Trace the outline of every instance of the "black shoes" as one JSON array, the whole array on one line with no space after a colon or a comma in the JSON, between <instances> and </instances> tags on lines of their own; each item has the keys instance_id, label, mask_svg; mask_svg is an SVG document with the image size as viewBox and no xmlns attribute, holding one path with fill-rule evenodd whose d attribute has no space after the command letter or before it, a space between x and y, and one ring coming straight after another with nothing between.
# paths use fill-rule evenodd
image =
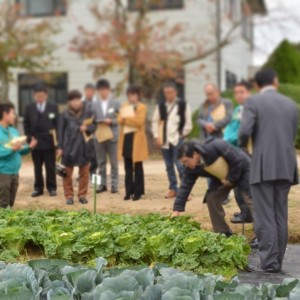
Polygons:
<instances>
[{"instance_id":1,"label":"black shoes","mask_svg":"<svg viewBox=\"0 0 300 300\"><path fill-rule=\"evenodd\" d=\"M228 231L225 233L223 233L227 236L225 237L231 237L233 234L234 233L230 230Z\"/></svg>"},{"instance_id":2,"label":"black shoes","mask_svg":"<svg viewBox=\"0 0 300 300\"><path fill-rule=\"evenodd\" d=\"M88 200L86 198L82 197L83 198L79 198L79 202L82 204L87 204L88 202ZM73 198L69 198L66 200L66 204L69 205L73 205L74 203L74 202Z\"/></svg>"},{"instance_id":3,"label":"black shoes","mask_svg":"<svg viewBox=\"0 0 300 300\"><path fill-rule=\"evenodd\" d=\"M252 250L253 249L258 249L258 242L257 238L254 238L254 240L253 238L249 244Z\"/></svg>"},{"instance_id":4,"label":"black shoes","mask_svg":"<svg viewBox=\"0 0 300 300\"><path fill-rule=\"evenodd\" d=\"M40 196L44 195L44 193L40 191L34 191L31 195L31 197L35 198ZM49 191L50 198L51 197L55 197L57 196L57 192L53 190L54 191Z\"/></svg>"},{"instance_id":5,"label":"black shoes","mask_svg":"<svg viewBox=\"0 0 300 300\"><path fill-rule=\"evenodd\" d=\"M97 193L102 193L107 191L107 187L104 185L100 185L97 190Z\"/></svg>"},{"instance_id":6,"label":"black shoes","mask_svg":"<svg viewBox=\"0 0 300 300\"><path fill-rule=\"evenodd\" d=\"M53 190L54 191L49 191L50 198L51 197L56 197L57 196L57 192Z\"/></svg>"},{"instance_id":7,"label":"black shoes","mask_svg":"<svg viewBox=\"0 0 300 300\"><path fill-rule=\"evenodd\" d=\"M98 189L97 188L97 193L102 193L107 191L107 186L103 185L100 185ZM111 192L113 194L118 193L118 189L116 187L112 187Z\"/></svg>"},{"instance_id":8,"label":"black shoes","mask_svg":"<svg viewBox=\"0 0 300 300\"><path fill-rule=\"evenodd\" d=\"M126 201L130 200L137 201L142 199L142 196L136 195L128 195L126 194L124 198L125 202Z\"/></svg>"},{"instance_id":9,"label":"black shoes","mask_svg":"<svg viewBox=\"0 0 300 300\"><path fill-rule=\"evenodd\" d=\"M72 198L68 198L66 201L66 204L69 205L73 205L74 203L74 202Z\"/></svg>"},{"instance_id":10,"label":"black shoes","mask_svg":"<svg viewBox=\"0 0 300 300\"><path fill-rule=\"evenodd\" d=\"M43 192L38 191L34 191L31 195L32 198L35 198L40 196L44 194Z\"/></svg>"},{"instance_id":11,"label":"black shoes","mask_svg":"<svg viewBox=\"0 0 300 300\"><path fill-rule=\"evenodd\" d=\"M275 264L273 264L265 269L262 269L260 265L250 265L246 266L245 270L249 272L259 273L266 274L272 274L281 272L281 268L279 264L273 263Z\"/></svg>"},{"instance_id":12,"label":"black shoes","mask_svg":"<svg viewBox=\"0 0 300 300\"><path fill-rule=\"evenodd\" d=\"M242 215L236 215L236 213L233 217L230 221L231 221L231 223L235 224L252 223L252 221L249 217L248 220L246 217L246 219L241 216Z\"/></svg>"},{"instance_id":13,"label":"black shoes","mask_svg":"<svg viewBox=\"0 0 300 300\"><path fill-rule=\"evenodd\" d=\"M118 193L118 189L116 187L112 187L111 192L113 194L114 194Z\"/></svg>"},{"instance_id":14,"label":"black shoes","mask_svg":"<svg viewBox=\"0 0 300 300\"><path fill-rule=\"evenodd\" d=\"M83 197L79 199L79 202L82 204L87 204L88 202L89 201L85 198Z\"/></svg>"},{"instance_id":15,"label":"black shoes","mask_svg":"<svg viewBox=\"0 0 300 300\"><path fill-rule=\"evenodd\" d=\"M141 200L141 196L135 195L134 195L132 199L134 201L136 201Z\"/></svg>"}]
</instances>

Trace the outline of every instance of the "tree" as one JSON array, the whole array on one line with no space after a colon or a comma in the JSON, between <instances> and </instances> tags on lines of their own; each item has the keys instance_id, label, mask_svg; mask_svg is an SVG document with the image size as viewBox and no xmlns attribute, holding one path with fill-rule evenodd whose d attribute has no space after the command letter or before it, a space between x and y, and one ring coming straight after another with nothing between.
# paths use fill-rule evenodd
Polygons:
<instances>
[{"instance_id":1,"label":"tree","mask_svg":"<svg viewBox=\"0 0 300 300\"><path fill-rule=\"evenodd\" d=\"M290 83L299 84L300 80L300 52L296 49L294 45L287 40L283 40L280 44L274 51L269 58L267 62L264 66L265 67L273 68L278 74L280 82L285 83Z\"/></svg>"},{"instance_id":2,"label":"tree","mask_svg":"<svg viewBox=\"0 0 300 300\"><path fill-rule=\"evenodd\" d=\"M46 20L29 20L29 18L22 17L20 13L21 6L15 3L15 1L4 0L0 4L0 80L1 84L0 93L0 97L1 101L8 101L9 84L13 79L11 70L17 68L35 72L33 71L45 69L52 62L54 58L52 54L55 48L55 44L50 39L52 34L57 32L58 28Z\"/></svg>"},{"instance_id":3,"label":"tree","mask_svg":"<svg viewBox=\"0 0 300 300\"><path fill-rule=\"evenodd\" d=\"M124 83L137 83L147 88L146 93L149 99L158 92L161 82L167 79L179 79L185 64L191 63L202 59L218 50L218 47L224 47L229 44L234 32L241 20L236 21L226 34L224 34L218 46L206 47L207 41L199 38L199 30L182 23L169 24L164 21L150 21L148 17L149 9L149 5L158 5L162 1L154 0L141 0L131 1L134 5L127 6L122 0L115 0L115 6L103 8L96 4L91 7L91 12L98 24L97 31L92 31L80 26L78 34L71 42L71 49L81 55L81 57L91 59L95 61L93 65L95 75L99 76L111 71L120 72L124 73L123 80L119 83L118 88L121 89ZM214 31L211 35L215 41ZM192 55L185 55L191 51ZM203 69L203 64L198 69Z\"/></svg>"}]
</instances>

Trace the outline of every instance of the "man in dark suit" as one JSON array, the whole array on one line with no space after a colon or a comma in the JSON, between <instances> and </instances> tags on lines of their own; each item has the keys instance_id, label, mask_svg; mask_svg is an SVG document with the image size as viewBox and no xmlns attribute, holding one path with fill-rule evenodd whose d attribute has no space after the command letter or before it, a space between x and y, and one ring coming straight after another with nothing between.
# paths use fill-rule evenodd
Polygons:
<instances>
[{"instance_id":1,"label":"man in dark suit","mask_svg":"<svg viewBox=\"0 0 300 300\"><path fill-rule=\"evenodd\" d=\"M56 182L55 166L56 160L56 134L58 126L58 121L59 115L57 105L47 101L48 95L46 86L42 84L38 84L34 89L34 98L35 102L27 106L24 118L24 130L29 142L34 137L38 143L34 151L32 151L32 157L34 165L34 172L35 178L34 187L34 191L31 196L36 197L43 195L44 191L43 165L45 164L46 174L46 186L50 196L56 196L57 185Z\"/></svg>"},{"instance_id":2,"label":"man in dark suit","mask_svg":"<svg viewBox=\"0 0 300 300\"><path fill-rule=\"evenodd\" d=\"M253 154L250 173L251 194L253 199L254 211L254 225L258 241L261 261L260 266L249 266L249 271L273 273L280 272L282 265L287 243L288 235L288 196L291 185L298 183L298 175L297 162L294 144L296 136L298 124L298 111L297 107L293 101L277 92L278 80L275 71L268 69L257 72L255 78L256 84L260 94L253 96L248 99L244 107L239 135L240 139L240 146L246 148L251 137L253 145Z\"/></svg>"}]
</instances>

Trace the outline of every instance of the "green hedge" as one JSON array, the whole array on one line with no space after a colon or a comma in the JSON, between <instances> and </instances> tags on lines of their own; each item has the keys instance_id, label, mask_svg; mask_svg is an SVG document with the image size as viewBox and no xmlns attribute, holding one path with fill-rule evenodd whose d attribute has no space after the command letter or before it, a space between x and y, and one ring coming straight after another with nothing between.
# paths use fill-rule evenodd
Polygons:
<instances>
[{"instance_id":1,"label":"green hedge","mask_svg":"<svg viewBox=\"0 0 300 300\"><path fill-rule=\"evenodd\" d=\"M279 91L281 93L285 95L295 101L298 106L299 110L299 118L300 116L300 85L290 84L280 84ZM193 128L191 133L190 138L198 138L200 130L199 127L196 122L199 111L200 110L195 110L193 113ZM228 90L222 93L222 97L226 98L231 99L235 107L237 105L236 101L234 99L232 90ZM298 128L298 132L296 140L296 148L300 150L300 117L299 119Z\"/></svg>"},{"instance_id":2,"label":"green hedge","mask_svg":"<svg viewBox=\"0 0 300 300\"><path fill-rule=\"evenodd\" d=\"M267 62L264 66L264 68L271 68L275 70L278 74L280 82L285 83L300 84L300 53L293 44L286 40L284 40L274 51L270 56Z\"/></svg>"}]
</instances>

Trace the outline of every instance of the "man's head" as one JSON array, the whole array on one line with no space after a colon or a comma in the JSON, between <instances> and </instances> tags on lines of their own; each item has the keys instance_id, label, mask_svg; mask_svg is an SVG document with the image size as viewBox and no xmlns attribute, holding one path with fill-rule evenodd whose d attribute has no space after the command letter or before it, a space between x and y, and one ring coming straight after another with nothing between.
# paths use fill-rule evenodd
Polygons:
<instances>
[{"instance_id":1,"label":"man's head","mask_svg":"<svg viewBox=\"0 0 300 300\"><path fill-rule=\"evenodd\" d=\"M179 147L179 148L177 152L177 157L181 162L184 166L190 169L195 169L199 164L201 161L201 157L199 153L196 150L195 146L193 142L188 142Z\"/></svg>"},{"instance_id":2,"label":"man's head","mask_svg":"<svg viewBox=\"0 0 300 300\"><path fill-rule=\"evenodd\" d=\"M82 94L77 90L73 90L68 93L68 104L71 109L76 112L81 110L83 106L82 100Z\"/></svg>"},{"instance_id":3,"label":"man's head","mask_svg":"<svg viewBox=\"0 0 300 300\"><path fill-rule=\"evenodd\" d=\"M129 87L128 86L127 92L127 96L128 100L131 104L135 104L139 102L141 99L141 91L140 87L133 85Z\"/></svg>"},{"instance_id":4,"label":"man's head","mask_svg":"<svg viewBox=\"0 0 300 300\"><path fill-rule=\"evenodd\" d=\"M85 85L84 92L84 96L86 100L93 100L93 99L95 92L95 86L91 83L89 83Z\"/></svg>"},{"instance_id":5,"label":"man's head","mask_svg":"<svg viewBox=\"0 0 300 300\"><path fill-rule=\"evenodd\" d=\"M99 79L96 85L97 91L99 95L102 100L108 100L108 99L110 95L110 84L108 80L104 79Z\"/></svg>"},{"instance_id":6,"label":"man's head","mask_svg":"<svg viewBox=\"0 0 300 300\"><path fill-rule=\"evenodd\" d=\"M35 103L41 104L47 101L48 95L47 87L44 84L40 83L35 86L33 91L34 93L34 100L37 102Z\"/></svg>"},{"instance_id":7,"label":"man's head","mask_svg":"<svg viewBox=\"0 0 300 300\"><path fill-rule=\"evenodd\" d=\"M173 82L166 82L163 86L163 90L164 96L167 102L172 102L176 100L177 96L178 93L176 84Z\"/></svg>"},{"instance_id":8,"label":"man's head","mask_svg":"<svg viewBox=\"0 0 300 300\"><path fill-rule=\"evenodd\" d=\"M258 90L260 90L268 86L272 86L277 89L279 84L278 79L277 73L272 69L263 69L259 71L258 71L255 76L255 84Z\"/></svg>"},{"instance_id":9,"label":"man's head","mask_svg":"<svg viewBox=\"0 0 300 300\"><path fill-rule=\"evenodd\" d=\"M251 95L251 84L245 81L240 81L242 82L237 83L234 88L234 97L238 104L243 105L246 101Z\"/></svg>"},{"instance_id":10,"label":"man's head","mask_svg":"<svg viewBox=\"0 0 300 300\"><path fill-rule=\"evenodd\" d=\"M5 126L12 126L15 124L16 118L15 109L13 104L11 103L0 103L0 122Z\"/></svg>"},{"instance_id":11,"label":"man's head","mask_svg":"<svg viewBox=\"0 0 300 300\"><path fill-rule=\"evenodd\" d=\"M220 99L220 91L218 87L214 84L210 83L205 86L205 93L207 100L210 104L216 104Z\"/></svg>"}]
</instances>

